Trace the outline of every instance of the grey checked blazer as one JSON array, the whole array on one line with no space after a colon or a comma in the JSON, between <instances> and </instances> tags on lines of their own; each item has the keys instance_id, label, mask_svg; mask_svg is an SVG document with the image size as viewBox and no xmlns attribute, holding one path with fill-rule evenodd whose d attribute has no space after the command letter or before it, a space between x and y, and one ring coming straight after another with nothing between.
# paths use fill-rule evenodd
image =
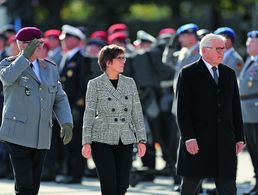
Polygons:
<instances>
[{"instance_id":1,"label":"grey checked blazer","mask_svg":"<svg viewBox=\"0 0 258 195\"><path fill-rule=\"evenodd\" d=\"M31 148L44 149L50 149L52 130L52 113L54 112L60 124L69 123L73 123L71 112L66 93L63 90L60 82L58 81L59 75L57 67L46 60L39 60L40 68L41 83L32 69L28 60L21 55L16 58L8 58L0 62L0 78L3 84L4 104L2 120L2 124L0 130L0 140Z\"/></svg>"},{"instance_id":2,"label":"grey checked blazer","mask_svg":"<svg viewBox=\"0 0 258 195\"><path fill-rule=\"evenodd\" d=\"M124 145L138 142L141 140L146 142L146 134L144 124L142 109L136 85L133 79L120 74L118 82L117 89L114 88L107 75L105 73L89 81L86 94L86 101L83 122L83 127L82 144L90 143L93 141L113 145L117 145L120 139Z\"/></svg>"}]
</instances>

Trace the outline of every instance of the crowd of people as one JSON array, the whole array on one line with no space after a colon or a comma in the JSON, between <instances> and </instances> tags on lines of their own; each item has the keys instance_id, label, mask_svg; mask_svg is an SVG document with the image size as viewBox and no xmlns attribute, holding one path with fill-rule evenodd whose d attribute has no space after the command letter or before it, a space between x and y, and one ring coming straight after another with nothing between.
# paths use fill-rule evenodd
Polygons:
<instances>
[{"instance_id":1,"label":"crowd of people","mask_svg":"<svg viewBox=\"0 0 258 195\"><path fill-rule=\"evenodd\" d=\"M208 65L210 58L206 56L208 51L212 49L213 55L222 54L222 58L214 67L221 63L231 68L235 74L237 79L225 70L228 79L232 77L229 82L237 81L226 88L227 95L232 88L240 88L231 94L234 98L226 100L227 104L237 105L239 99L233 99L240 94L241 107L234 111L233 120L225 118L223 114L218 120L224 124L224 119L232 122L228 128L240 131L228 139L236 141L238 152L242 150L242 144L246 144L252 160L256 182L253 188L245 194L258 194L258 108L258 85L257 81L258 49L258 30L249 31L246 37L246 57L245 61L234 47L237 36L234 30L229 27L220 27L214 30L201 29L195 24L191 23L183 25L176 29L170 28L161 29L156 37L142 30L137 31L137 40L130 42L128 25L122 24L113 24L106 30L97 30L89 35L80 27L76 27L66 24L60 29L49 29L37 37L40 41L33 44L42 47L36 58L57 68L57 77L61 84L59 88L55 89L48 86L50 94L63 90L67 96L73 121L68 118L66 122L60 113L58 104L55 100L51 108L41 108L55 113L48 124L52 129L51 134L51 146L42 148L47 150L41 178L42 181L53 181L66 184L81 183L83 177L97 177L96 169L89 169L87 161L84 157L89 158L89 147L84 148L82 156L82 144L88 144L92 141L84 137L84 128L85 111L88 105L84 95L93 91L91 79L98 78L106 69L101 69L98 57L102 48L109 45L117 45L121 59L124 63L122 74L133 78L136 84L143 112L143 121L147 137L142 136L140 140L147 148L145 156L141 155L142 164L146 169L139 170L131 168L129 183L133 186L142 181L153 181L157 175L163 175L172 176L174 183L173 191L181 191L181 176L189 189L189 183L194 192L202 190L201 181L184 180L186 176L193 176L185 171L187 165L180 164L178 175L176 170L178 157L178 149L180 144L179 163L188 155L182 152L188 141L192 144L192 139L199 141L201 134L194 138L194 131L191 135L185 134L184 124L192 123L184 121L186 105L191 102L199 112L204 112L194 119L198 128L202 129L208 128L201 118L205 118L202 114L208 116L209 102L206 107L203 100L200 104L193 100L180 101L180 92L196 99L193 94L188 94L179 82L183 77L182 72L186 66L206 57ZM0 59L10 64L20 55L20 47L19 42L32 42L17 33L11 25L0 32ZM0 178L13 178L11 164L7 153L14 146L7 146L0 142ZM222 180L216 179L222 171L218 171L220 167L213 170L207 166L211 174L196 175L201 178L209 177L214 178L220 194L234 194L234 184L229 182L232 188L225 190L220 184ZM3 107L4 100L3 93L3 86L1 86L0 103L3 110L2 120L17 120L24 123L28 119L12 113L6 113L7 106ZM221 36L213 38L222 41L219 46L209 45L200 45L202 39L210 33ZM156 170L156 148L158 142L165 164L164 170ZM120 116L112 103L111 98L107 96L107 108L102 106L100 110L111 109L109 114L116 120L120 120ZM34 85L30 86L26 81L27 76L23 74L25 100L24 107L27 99L34 97L30 94L36 89ZM212 98L212 92L205 91L206 87L194 80L198 85L195 93L200 92L200 101L206 98ZM214 147L220 147L215 138L218 134L209 134L208 141L213 140ZM60 124L63 131L63 136L69 140L64 143L60 138ZM9 89L8 77L4 75L1 81L7 82L4 87ZM67 137L70 128L74 129L71 142ZM214 101L218 107L225 107L224 100L218 103L216 98ZM232 157L232 163L226 167L231 167L233 173L236 159ZM224 73L218 71L218 87ZM195 141L193 155L199 153ZM119 88L119 83L115 83L111 78L112 86ZM215 148L212 152L217 152L220 159L220 150ZM96 140L100 140L103 135L96 135ZM95 159L101 159L100 154L95 154ZM101 145L94 145L95 150L100 149ZM177 117L178 113L181 117L177 126ZM217 129L211 129L211 132L219 133ZM246 141L241 132L244 128ZM219 112L214 107L213 114ZM242 119L245 127L240 127ZM182 190L187 195L192 192ZM129 108L123 108L126 114ZM102 91L95 86L94 90ZM120 56L112 56L111 60ZM64 112L69 112L68 106ZM219 165L211 164L213 168ZM23 83L19 81L15 86ZM122 116L121 120L128 120ZM211 190L210 194L217 193ZM100 181L105 183L105 178ZM103 98L108 95L102 94ZM193 112L191 107L188 111ZM224 141L220 144L226 145ZM109 173L103 171L104 175ZM127 85L121 88L126 89ZM125 81L129 85L130 81ZM125 49L119 50L120 47ZM122 93L130 93L126 91Z\"/></svg>"}]
</instances>

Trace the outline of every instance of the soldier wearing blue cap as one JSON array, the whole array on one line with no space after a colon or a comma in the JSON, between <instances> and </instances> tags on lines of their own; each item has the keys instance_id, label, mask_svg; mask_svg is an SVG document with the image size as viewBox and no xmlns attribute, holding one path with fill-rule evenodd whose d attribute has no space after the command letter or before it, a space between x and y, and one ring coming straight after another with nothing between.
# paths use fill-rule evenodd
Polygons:
<instances>
[{"instance_id":1,"label":"soldier wearing blue cap","mask_svg":"<svg viewBox=\"0 0 258 195\"><path fill-rule=\"evenodd\" d=\"M243 69L239 77L240 93L242 110L244 126L246 138L246 142L248 150L249 151L253 166L255 175L255 180L256 182L253 188L248 192L244 193L244 195L258 195L258 116L258 58L258 30L252 31L247 34L248 37L246 42L247 50L249 57L246 61Z\"/></svg>"},{"instance_id":2,"label":"soldier wearing blue cap","mask_svg":"<svg viewBox=\"0 0 258 195\"><path fill-rule=\"evenodd\" d=\"M3 85L4 102L3 119L0 131L0 140L4 142L9 153L15 178L15 193L21 195L37 195L40 185L40 177L45 156L48 149L50 149L52 130L52 112L58 119L59 123L62 127L60 133L63 143L66 144L70 142L72 138L73 121L69 104L66 94L63 90L61 84L58 80L58 71L56 65L47 60L39 59L42 47L43 47L40 40L41 36L41 32L38 28L32 27L24 27L16 35L17 42L20 52L18 56L14 56L4 59L0 64L0 78Z\"/></svg>"},{"instance_id":3,"label":"soldier wearing blue cap","mask_svg":"<svg viewBox=\"0 0 258 195\"><path fill-rule=\"evenodd\" d=\"M219 34L225 37L226 39L225 49L224 57L222 63L227 65L232 68L235 72L238 77L242 69L244 64L242 57L239 54L234 48L233 46L236 36L236 35L233 29L228 27L221 27L214 31L214 34Z\"/></svg>"}]
</instances>

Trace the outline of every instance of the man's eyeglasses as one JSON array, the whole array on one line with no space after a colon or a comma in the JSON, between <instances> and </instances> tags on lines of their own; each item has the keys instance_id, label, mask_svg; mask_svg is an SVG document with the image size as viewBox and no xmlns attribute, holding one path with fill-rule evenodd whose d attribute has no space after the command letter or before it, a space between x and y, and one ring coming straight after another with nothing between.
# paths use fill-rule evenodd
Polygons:
<instances>
[{"instance_id":1,"label":"man's eyeglasses","mask_svg":"<svg viewBox=\"0 0 258 195\"><path fill-rule=\"evenodd\" d=\"M126 57L124 56L119 56L113 59L117 59L121 61L126 62Z\"/></svg>"},{"instance_id":2,"label":"man's eyeglasses","mask_svg":"<svg viewBox=\"0 0 258 195\"><path fill-rule=\"evenodd\" d=\"M220 52L225 52L225 47L206 47L204 48L213 49L213 48L217 51L215 52L222 53Z\"/></svg>"}]
</instances>

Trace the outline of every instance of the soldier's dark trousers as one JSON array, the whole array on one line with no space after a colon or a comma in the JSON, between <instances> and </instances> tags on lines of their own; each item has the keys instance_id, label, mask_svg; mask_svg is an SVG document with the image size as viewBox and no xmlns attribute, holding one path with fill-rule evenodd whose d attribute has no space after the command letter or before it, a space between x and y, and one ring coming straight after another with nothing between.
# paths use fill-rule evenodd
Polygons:
<instances>
[{"instance_id":1,"label":"soldier's dark trousers","mask_svg":"<svg viewBox=\"0 0 258 195\"><path fill-rule=\"evenodd\" d=\"M12 165L15 178L15 189L16 195L37 195L39 190L40 184L40 178L44 160L47 150L42 150L31 148L20 146L15 144L9 143L6 142L6 146L11 160Z\"/></svg>"},{"instance_id":2,"label":"soldier's dark trousers","mask_svg":"<svg viewBox=\"0 0 258 195\"><path fill-rule=\"evenodd\" d=\"M133 146L132 144L128 145L123 145L120 140L119 145L111 145L100 143L93 142L91 146L92 148L92 155L97 171L100 182L102 195L124 195L129 187L129 174L131 169L132 159L132 152Z\"/></svg>"},{"instance_id":3,"label":"soldier's dark trousers","mask_svg":"<svg viewBox=\"0 0 258 195\"><path fill-rule=\"evenodd\" d=\"M247 148L249 152L253 166L256 180L257 186L257 191L258 189L258 154L258 123L248 123L244 124L245 135L246 137L246 142Z\"/></svg>"},{"instance_id":4,"label":"soldier's dark trousers","mask_svg":"<svg viewBox=\"0 0 258 195\"><path fill-rule=\"evenodd\" d=\"M219 195L236 195L237 190L236 185L235 179L214 178L216 187L218 194ZM182 183L181 186L181 195L197 195L199 194L198 189L199 191L200 187L202 180L201 178L195 178L183 177Z\"/></svg>"}]
</instances>

